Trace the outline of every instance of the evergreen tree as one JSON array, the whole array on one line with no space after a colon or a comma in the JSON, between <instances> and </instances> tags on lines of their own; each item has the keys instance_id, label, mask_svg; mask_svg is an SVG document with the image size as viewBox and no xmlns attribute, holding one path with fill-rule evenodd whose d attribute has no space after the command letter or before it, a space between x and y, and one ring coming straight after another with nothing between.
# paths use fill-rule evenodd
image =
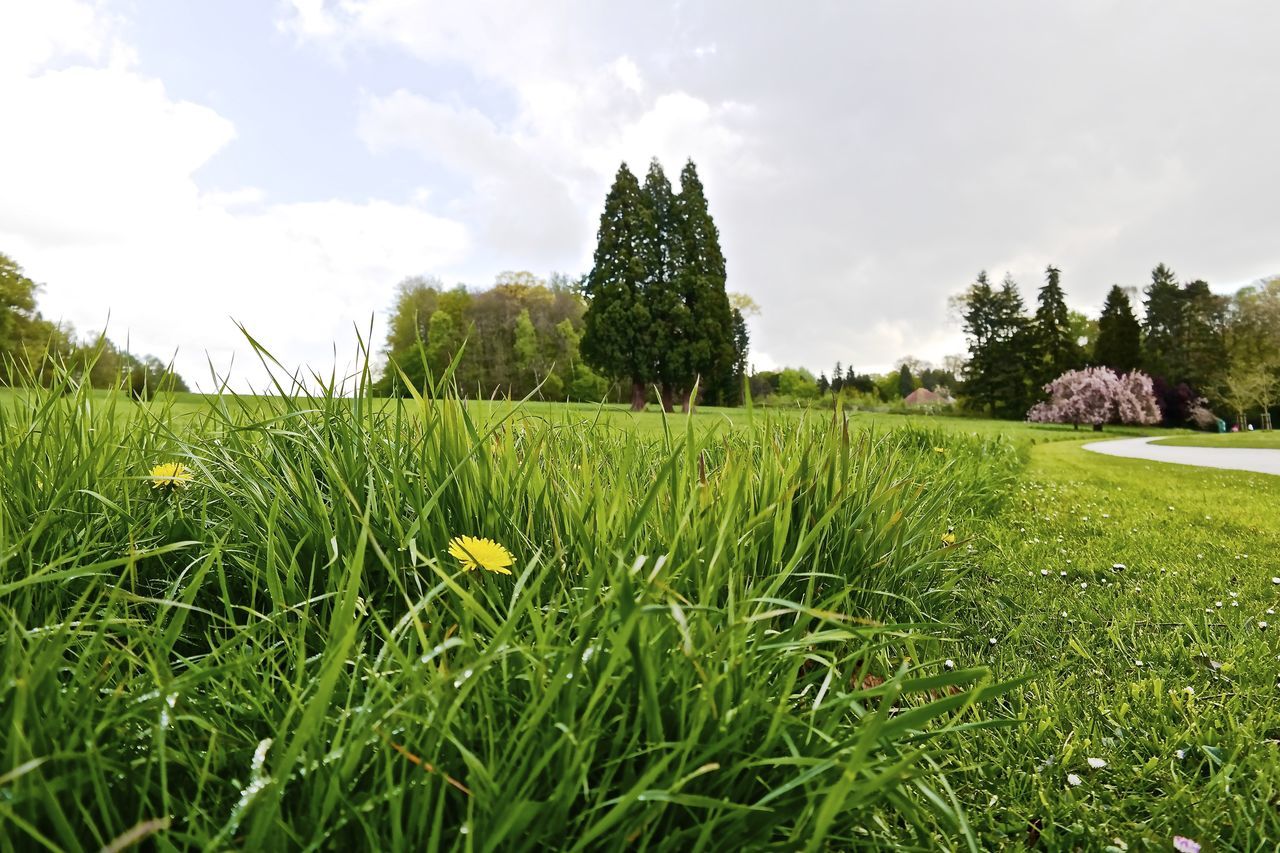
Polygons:
<instances>
[{"instance_id":1,"label":"evergreen tree","mask_svg":"<svg viewBox=\"0 0 1280 853\"><path fill-rule=\"evenodd\" d=\"M687 315L687 333L682 328L680 350L683 375L678 386L683 408L689 409L688 396L693 384L700 376L704 383L730 370L739 356L736 350L732 311L726 288L726 264L719 242L718 231L709 211L705 193L694 163L690 159L681 171L680 192L675 201L678 235L679 268L676 274Z\"/></svg>"},{"instance_id":2,"label":"evergreen tree","mask_svg":"<svg viewBox=\"0 0 1280 853\"><path fill-rule=\"evenodd\" d=\"M858 390L869 390L865 388L859 389L859 381L852 365L846 366L842 387L849 387Z\"/></svg>"},{"instance_id":3,"label":"evergreen tree","mask_svg":"<svg viewBox=\"0 0 1280 853\"><path fill-rule=\"evenodd\" d=\"M834 367L830 384L831 391L835 394L839 394L843 386L844 380L844 375L841 362L837 361Z\"/></svg>"},{"instance_id":4,"label":"evergreen tree","mask_svg":"<svg viewBox=\"0 0 1280 853\"><path fill-rule=\"evenodd\" d=\"M1214 384L1229 368L1226 341L1227 314L1230 298L1212 293L1207 283L1197 279L1183 286L1182 293L1183 306L1180 350L1184 359L1182 380L1201 392Z\"/></svg>"},{"instance_id":5,"label":"evergreen tree","mask_svg":"<svg viewBox=\"0 0 1280 853\"><path fill-rule=\"evenodd\" d=\"M830 383L825 373L820 373L817 382L818 391L820 397L825 395L830 388Z\"/></svg>"},{"instance_id":6,"label":"evergreen tree","mask_svg":"<svg viewBox=\"0 0 1280 853\"><path fill-rule=\"evenodd\" d=\"M915 389L915 383L911 372L907 364L901 364L898 379L898 389L901 396L905 398L911 394Z\"/></svg>"},{"instance_id":7,"label":"evergreen tree","mask_svg":"<svg viewBox=\"0 0 1280 853\"><path fill-rule=\"evenodd\" d=\"M1173 272L1161 262L1152 272L1152 282L1144 289L1146 310L1143 326L1143 365L1149 375L1167 380L1171 384L1181 381L1185 370L1186 361L1183 349L1183 298Z\"/></svg>"},{"instance_id":8,"label":"evergreen tree","mask_svg":"<svg viewBox=\"0 0 1280 853\"><path fill-rule=\"evenodd\" d=\"M620 167L606 200L598 231L592 270L587 274L583 289L590 302L585 314L581 352L588 364L605 375L630 380L632 384L632 409L644 410L646 383L655 380L653 340L654 330L645 295L645 288L650 276L646 263L652 253L651 240L652 226L648 223L639 183L624 163Z\"/></svg>"},{"instance_id":9,"label":"evergreen tree","mask_svg":"<svg viewBox=\"0 0 1280 853\"><path fill-rule=\"evenodd\" d=\"M1046 283L1039 289L1031 336L1033 351L1027 354L1031 364L1031 381L1036 397L1041 387L1067 372L1083 367L1084 359L1079 343L1073 336L1073 326L1060 281L1060 271L1051 264L1046 270Z\"/></svg>"},{"instance_id":10,"label":"evergreen tree","mask_svg":"<svg viewBox=\"0 0 1280 853\"><path fill-rule=\"evenodd\" d=\"M643 243L646 275L644 298L651 324L650 351L655 359L652 370L654 380L660 384L663 408L670 411L677 391L687 384L692 337L696 332L682 294L679 276L685 265L681 244L682 230L679 226L675 194L657 158L651 161L642 189L645 232Z\"/></svg>"},{"instance_id":11,"label":"evergreen tree","mask_svg":"<svg viewBox=\"0 0 1280 853\"><path fill-rule=\"evenodd\" d=\"M969 341L970 359L966 369L965 394L992 416L1021 417L1027 409L1029 393L1027 376L1029 356L1033 349L1025 308L1015 282L1007 275L1000 290L993 288L984 270L961 299L964 328Z\"/></svg>"},{"instance_id":12,"label":"evergreen tree","mask_svg":"<svg viewBox=\"0 0 1280 853\"><path fill-rule=\"evenodd\" d=\"M1118 374L1126 374L1138 368L1141 363L1141 326L1133 312L1131 302L1123 289L1116 285L1109 291L1098 322L1098 334L1093 355L1093 364L1110 368Z\"/></svg>"}]
</instances>

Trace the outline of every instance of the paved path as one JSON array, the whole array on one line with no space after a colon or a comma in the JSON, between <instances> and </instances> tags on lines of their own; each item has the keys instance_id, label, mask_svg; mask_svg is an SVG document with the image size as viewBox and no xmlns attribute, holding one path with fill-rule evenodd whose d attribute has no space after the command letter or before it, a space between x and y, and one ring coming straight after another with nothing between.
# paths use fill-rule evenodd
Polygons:
<instances>
[{"instance_id":1,"label":"paved path","mask_svg":"<svg viewBox=\"0 0 1280 853\"><path fill-rule=\"evenodd\" d=\"M1160 437L1148 437L1095 442L1083 445L1083 449L1108 455L1195 466L1246 471L1275 475L1280 475L1280 450L1249 448L1215 448L1171 446L1150 444Z\"/></svg>"}]
</instances>

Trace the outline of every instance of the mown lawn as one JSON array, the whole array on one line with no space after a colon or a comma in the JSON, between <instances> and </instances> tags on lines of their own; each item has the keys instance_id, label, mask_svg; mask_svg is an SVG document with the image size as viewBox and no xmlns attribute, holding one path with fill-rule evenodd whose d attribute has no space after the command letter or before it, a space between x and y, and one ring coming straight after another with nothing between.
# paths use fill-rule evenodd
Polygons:
<instances>
[{"instance_id":1,"label":"mown lawn","mask_svg":"<svg viewBox=\"0 0 1280 853\"><path fill-rule=\"evenodd\" d=\"M982 528L969 547L975 573L965 587L959 619L970 636L955 658L962 665L990 664L996 679L1030 678L1006 709L1019 722L1010 728L980 732L964 740L965 760L951 767L983 846L1095 850L1169 850L1174 835L1194 838L1210 850L1262 849L1280 837L1280 694L1277 631L1280 626L1280 478L1104 457L1070 444L1038 445L1010 503L996 521Z\"/></svg>"},{"instance_id":2,"label":"mown lawn","mask_svg":"<svg viewBox=\"0 0 1280 853\"><path fill-rule=\"evenodd\" d=\"M1268 449L1280 449L1280 430L1264 431L1255 430L1235 433L1199 433L1166 438L1154 443L1178 446L1209 447L1261 448Z\"/></svg>"}]
</instances>

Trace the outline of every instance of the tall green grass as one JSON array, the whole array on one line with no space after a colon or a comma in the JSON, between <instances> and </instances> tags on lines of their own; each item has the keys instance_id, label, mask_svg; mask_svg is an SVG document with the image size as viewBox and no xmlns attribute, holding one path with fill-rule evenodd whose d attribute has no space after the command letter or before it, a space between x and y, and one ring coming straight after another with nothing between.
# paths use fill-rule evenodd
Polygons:
<instances>
[{"instance_id":1,"label":"tall green grass","mask_svg":"<svg viewBox=\"0 0 1280 853\"><path fill-rule=\"evenodd\" d=\"M818 848L976 844L938 766L946 732L981 724L972 706L1002 691L983 670L942 668L955 565L948 531L995 504L1016 463L1006 441L907 428L879 435L851 432L842 417L753 415L733 430L696 431L690 418L672 418L652 437L602 422L564 425L515 406L483 422L444 389L390 408L371 398L366 374L349 390L331 381L312 391L281 381L278 395L251 401L230 395L186 416L73 387L20 393L0 414L0 850L121 848L144 839L158 849ZM463 571L445 551L451 536L491 536L517 556L513 576ZM175 459L193 471L191 487L172 493L151 488L149 469Z\"/></svg>"}]
</instances>

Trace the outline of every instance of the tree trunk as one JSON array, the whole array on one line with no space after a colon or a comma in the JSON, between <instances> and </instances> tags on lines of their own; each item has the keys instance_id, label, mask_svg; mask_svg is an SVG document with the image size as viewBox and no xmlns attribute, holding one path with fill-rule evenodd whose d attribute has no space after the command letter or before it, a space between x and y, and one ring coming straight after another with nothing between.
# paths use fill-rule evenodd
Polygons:
<instances>
[{"instance_id":1,"label":"tree trunk","mask_svg":"<svg viewBox=\"0 0 1280 853\"><path fill-rule=\"evenodd\" d=\"M691 391L687 389L682 391L680 395L681 399L681 411L684 413L691 413L693 406L693 402L691 399Z\"/></svg>"},{"instance_id":2,"label":"tree trunk","mask_svg":"<svg viewBox=\"0 0 1280 853\"><path fill-rule=\"evenodd\" d=\"M674 411L674 405L675 391L668 383L662 383L660 390L660 398L663 411L669 413Z\"/></svg>"},{"instance_id":3,"label":"tree trunk","mask_svg":"<svg viewBox=\"0 0 1280 853\"><path fill-rule=\"evenodd\" d=\"M632 391L631 410L637 412L643 412L646 407L646 396L644 383L639 381L633 381Z\"/></svg>"}]
</instances>

